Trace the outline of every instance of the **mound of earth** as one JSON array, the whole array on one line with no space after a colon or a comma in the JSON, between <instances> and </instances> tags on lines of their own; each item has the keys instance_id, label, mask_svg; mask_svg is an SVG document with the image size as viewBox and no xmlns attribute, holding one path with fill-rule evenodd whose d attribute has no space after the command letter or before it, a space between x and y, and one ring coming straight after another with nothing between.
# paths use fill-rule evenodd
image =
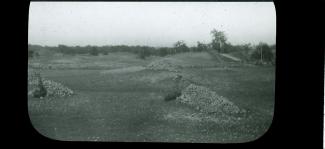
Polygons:
<instances>
[{"instance_id":1,"label":"mound of earth","mask_svg":"<svg viewBox=\"0 0 325 149\"><path fill-rule=\"evenodd\" d=\"M148 69L155 70L164 70L176 72L179 72L179 69L182 68L181 65L179 65L180 62L178 60L170 58L165 58L155 61L151 62L146 68Z\"/></svg>"},{"instance_id":2,"label":"mound of earth","mask_svg":"<svg viewBox=\"0 0 325 149\"><path fill-rule=\"evenodd\" d=\"M43 85L45 88L47 93L46 96L49 97L64 97L73 95L74 93L71 89L65 86L60 83L50 80L42 79ZM34 92L38 91L38 83L39 83L37 78L29 78L28 83L29 86L33 86L29 89L31 90L27 93L30 95L33 95L34 93Z\"/></svg>"},{"instance_id":3,"label":"mound of earth","mask_svg":"<svg viewBox=\"0 0 325 149\"><path fill-rule=\"evenodd\" d=\"M182 90L181 96L177 97L177 99L176 100L194 107L198 110L205 113L219 113L229 115L235 114L239 114L244 112L246 111L242 110L232 102L225 98L221 96L220 96L215 92L205 87L192 84L189 85L189 86Z\"/></svg>"}]
</instances>

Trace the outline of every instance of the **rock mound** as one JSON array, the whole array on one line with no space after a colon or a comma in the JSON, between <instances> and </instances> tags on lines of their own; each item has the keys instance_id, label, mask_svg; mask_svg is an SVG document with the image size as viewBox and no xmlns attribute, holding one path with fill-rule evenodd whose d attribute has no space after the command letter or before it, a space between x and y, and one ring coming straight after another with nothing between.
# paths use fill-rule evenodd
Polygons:
<instances>
[{"instance_id":1,"label":"rock mound","mask_svg":"<svg viewBox=\"0 0 325 149\"><path fill-rule=\"evenodd\" d=\"M43 85L46 90L46 97L64 97L73 95L74 93L71 89L65 86L60 83L51 80L47 80L42 78L42 83ZM27 93L30 95L32 95L39 90L38 81L38 79L36 78L29 78L28 83L29 86L33 86L29 89L31 90Z\"/></svg>"},{"instance_id":2,"label":"rock mound","mask_svg":"<svg viewBox=\"0 0 325 149\"><path fill-rule=\"evenodd\" d=\"M146 68L148 69L155 70L165 70L175 72L179 72L179 69L182 68L179 64L180 62L178 60L170 58L165 58L155 61L151 62Z\"/></svg>"},{"instance_id":3,"label":"rock mound","mask_svg":"<svg viewBox=\"0 0 325 149\"><path fill-rule=\"evenodd\" d=\"M61 97L70 96L74 94L74 92L69 88L61 84L62 83L55 82L51 80L46 80L42 83L44 83L44 86L47 90L47 96Z\"/></svg>"},{"instance_id":4,"label":"rock mound","mask_svg":"<svg viewBox=\"0 0 325 149\"><path fill-rule=\"evenodd\" d=\"M246 111L242 110L232 102L225 98L221 96L220 96L215 92L205 87L192 84L189 85L189 86L182 90L182 94L176 100L194 107L198 110L205 113L219 113L228 115L235 114L239 114L244 112Z\"/></svg>"}]
</instances>

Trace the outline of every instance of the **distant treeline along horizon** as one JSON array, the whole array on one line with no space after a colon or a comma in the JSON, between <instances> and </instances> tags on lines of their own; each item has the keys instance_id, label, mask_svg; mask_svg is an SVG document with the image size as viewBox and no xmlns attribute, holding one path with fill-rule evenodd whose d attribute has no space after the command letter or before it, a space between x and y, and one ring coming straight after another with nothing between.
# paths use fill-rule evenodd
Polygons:
<instances>
[{"instance_id":1,"label":"distant treeline along horizon","mask_svg":"<svg viewBox=\"0 0 325 149\"><path fill-rule=\"evenodd\" d=\"M212 41L209 43L203 43L198 41L196 46L188 47L185 42L181 40L174 43L173 47L160 47L144 46L136 45L138 46L120 45L114 45L96 46L92 45L82 46L69 46L61 44L57 46L43 46L35 44L28 44L28 58L39 57L39 50L46 49L51 51L69 55L84 54L89 54L95 56L100 54L107 55L112 52L130 52L138 55L140 59L144 59L149 56L164 56L171 55L179 53L188 52L216 51L220 53L232 53L238 55L245 60L259 60L260 57L264 57L263 61L274 61L276 45L275 44L269 45L267 43L261 42L257 45L253 45L249 43L246 44L234 45L228 42L224 32L213 29L211 32L212 37Z\"/></svg>"}]
</instances>

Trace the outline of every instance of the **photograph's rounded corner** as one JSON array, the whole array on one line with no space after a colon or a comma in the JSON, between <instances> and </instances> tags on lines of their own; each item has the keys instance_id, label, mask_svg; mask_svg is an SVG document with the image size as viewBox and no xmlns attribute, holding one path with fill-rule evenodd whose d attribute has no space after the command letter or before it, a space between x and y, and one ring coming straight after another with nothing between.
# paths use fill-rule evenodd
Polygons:
<instances>
[{"instance_id":1,"label":"photograph's rounded corner","mask_svg":"<svg viewBox=\"0 0 325 149\"><path fill-rule=\"evenodd\" d=\"M114 105L114 106L119 107L117 105L122 105L124 107L119 109L117 108L112 108L114 110L118 111L114 113L114 114L107 116L107 118L103 118L103 119L96 119L96 123L88 123L86 122L79 126L79 125L75 127L80 127L81 129L86 128L90 126L87 126L88 124L93 124L93 126L100 126L103 124L103 126L105 125L110 126L115 128L115 123L112 123L112 126L111 123L107 123L112 116L127 115L126 120L132 120L132 124L134 125L137 124L136 126L138 126L139 130L142 130L141 125L138 125L139 124L138 121L142 120L136 119L136 118L139 118L140 115L141 117L147 117L146 112L145 110L142 111L141 109L141 112L128 111L124 109L128 108L138 108L138 106L133 106L134 104L131 103L135 103L133 100L126 104L126 102L120 102L120 100L117 99L121 97L121 99L128 98L128 96L125 97L121 96L118 93L117 96L118 98L115 98L116 94L100 94L100 98L97 96L95 98L100 100L96 100L94 102L93 101L90 102L95 103L93 105L97 105L93 107L98 108L99 110L104 109L109 109L109 108L105 107L106 103L108 103L107 105ZM102 93L103 90L100 89L106 87L105 89L110 89L113 86L109 83L112 82L112 84L121 84L121 88L125 87L126 85L127 87L132 87L133 85L137 85L138 83L137 81L142 81L147 79L144 77L139 80L134 80L133 83L129 83L127 82L128 80L123 78L118 79L119 81L116 81L115 78L107 79L108 77L103 75L103 79L107 79L107 81L100 81L109 85L103 85L100 83L92 83L95 82L100 79L93 77L93 74L91 73L91 75L88 75L88 72L84 74L82 76L80 72L80 78L76 77L76 79L71 79L72 81L68 85L71 85L70 87L74 87L74 84L75 86L78 86L78 87L75 87L76 93L77 91L84 91L85 89L89 89L92 90L93 87L97 87L95 85L98 85L100 90L97 90L97 93ZM124 71L123 68L127 68L127 70L129 70L129 67L127 65L124 67L124 64L122 68L122 64L121 67L122 69L116 69L116 70L112 69L113 68L113 64L112 65L106 65L106 62L110 62L110 61L101 61L101 63L97 63L94 61L94 64L87 64L86 61L84 63L80 64L80 68L77 62L76 65L68 65L70 62L64 62L64 59L62 59L62 62L60 61L60 63L58 62L58 64L62 63L62 68L61 67L58 67L59 69L53 68L57 70L61 69L64 70L66 69L77 68L77 70L80 69L84 70L84 68L88 68L86 70L89 69L92 70L93 67L97 74L97 71L100 71L101 74L103 72L104 75L106 72L113 72L117 74L113 74L117 76L120 76L118 73L123 72L123 73L134 72L130 70L130 71ZM263 127L256 128L257 132L260 132L258 134L255 134L254 136L249 136L249 138L247 138L246 134L240 134L244 137L241 142L238 140L236 142L223 142L223 143L216 143L216 144L239 144L251 143L256 141L257 143L261 138L265 138L263 136L268 133L273 123L274 120L274 109L273 109L273 115L271 115L269 111L267 113L262 113L268 116L268 119L266 120L265 119L261 120L262 125L258 125L260 122L254 123L255 126L263 126ZM43 127L39 127L37 124L38 123L34 123L33 115L34 113L30 113L28 112L28 116L30 120L30 122L33 128L35 129L36 132L39 133L42 136L49 139L50 140L62 142L105 142L105 141L88 140L89 141L75 140L61 140L64 139L65 137L57 137L62 135L59 135L59 131L57 135L55 131L55 128L51 127L49 130L46 129L43 129ZM148 90L154 93L150 93L150 96L148 96L148 98L145 98L145 100L141 100L136 102L138 104L143 104L144 103L145 107L146 105L150 105L153 110L152 107L157 106L161 107L161 102L151 102L152 100L150 100L150 103L146 101L149 101L149 99L151 99L151 97L154 97L156 94L160 98L164 97L166 95L162 95L162 92L159 91L160 89L167 88L170 82L166 82L167 85L157 86L157 92L155 88L154 90ZM274 55L275 65L274 66L274 69L270 70L268 69L267 72L272 71L274 73L274 79L272 78L273 76L269 77L269 76L265 79L268 80L270 82L274 83L274 84L269 84L271 86L272 85L272 90L270 90L271 92L269 92L269 90L264 90L264 87L261 93L261 97L264 96L262 92L267 92L274 95L273 89L275 89L275 86L274 86L276 82L276 71L278 70L276 68L278 62L276 48L274 49L274 53L272 55ZM90 111L94 113L92 113L88 115L82 115L85 116L85 118L90 118L88 116L91 115L91 116L98 116L102 117L102 114L107 112L103 110L98 112L93 112L94 111L87 107L87 110L80 110L80 113ZM229 89L231 87L231 89L233 89L231 84L238 85L232 82L227 82L228 79L225 79L226 81L225 82L220 82L224 84L220 85L220 88L223 88L220 90L220 94L225 94L227 96L228 94L222 91L224 91L224 88L223 87L226 87L226 89ZM277 15L276 15L276 3L274 1L270 1L272 4L269 3L269 5L274 5L270 7L273 7L272 10L270 10L272 12L272 15L271 18L276 21ZM260 52L258 50L255 50L258 55L258 52L260 53L261 56L260 58L258 57L254 59L252 59L252 66L254 61L259 61L263 62L264 54L263 52L265 50L261 48ZM77 109L79 114L79 107L81 109L84 107L83 105L85 102L77 102L77 104L74 104L74 101L73 104L75 107L74 108L67 108L69 112L70 109L75 111L74 108ZM99 55L98 55L98 51L97 48L92 48L96 50L89 50L89 56L102 56L102 54L99 52ZM117 126L117 128L133 128L133 126L131 127L129 123L124 124L124 120L123 121L121 120L121 123L118 123L118 124L122 124ZM104 99L104 98L101 98L101 97L105 97L110 95L114 95L114 98L113 97L108 100L114 104L109 104L109 102L101 102L106 100L101 100L101 99ZM151 87L150 89L153 87L151 85L147 85L148 82L145 82L146 84L143 88L142 87L136 92L141 92L142 91L142 94L143 94L143 89L145 89ZM224 60L220 60L220 58L217 59L216 66L213 65L212 67L216 67L216 70L219 70L219 68L217 68L222 66L219 66L219 63L223 63ZM34 28L36 32L39 31L39 28L37 28L40 23L45 21L36 21L34 20L35 23L34 26L37 26ZM199 74L197 72L194 72L195 70L201 70L201 66L196 68L196 67L191 67L191 71L193 69L193 73L194 75ZM85 77L89 77L87 80L89 79L90 81L87 82L84 82L81 81L80 85L79 83L75 83L76 80L83 80ZM222 78L225 75L223 74L223 70L225 70L226 75L229 74L229 69L221 69L222 72L220 76L216 76ZM34 29L30 27L33 26L32 20L29 20L29 34L34 33L30 30ZM30 44L30 41L32 41L33 38L31 38L32 36L30 35L28 37L28 48L29 46L34 46L32 44ZM212 62L210 62L210 59L208 59L206 63L202 62L202 67L204 67L204 65L208 65L208 67ZM30 18L32 15L31 14L33 11L31 11L32 2L29 3L29 15ZM157 112L154 111L155 113L154 114L159 113L158 110L160 110L164 112L166 109L172 109L170 107L167 107L164 109L158 109ZM49 124L48 121L43 120L39 123L41 125ZM148 80L150 80L151 83L156 83L160 81L155 81L155 79L148 78ZM246 87L246 80L243 79L239 84L242 83L242 85ZM104 132L100 129L104 127L99 127L94 130L96 130L95 132ZM68 76L67 78L64 78L64 80L57 79L58 82L65 82L65 80L69 80ZM74 74L70 76L75 76L78 73L79 76L79 71L69 73L68 74ZM127 88L125 89L127 93L128 91L132 91L132 94L136 90ZM204 49L209 49L210 42L209 43L203 42L203 45L208 45L208 47ZM111 129L111 130L114 130L112 133L121 133L118 131L119 129L116 129L116 132L115 129ZM156 123L154 122L153 123L148 123L153 125L152 128L159 127L155 125ZM51 63L49 63L49 69L52 69L52 66L54 67L56 65L53 65ZM210 82L206 81L206 83L203 83L209 88ZM268 101L272 102L272 96L267 97ZM252 46L248 46L247 50L254 49ZM104 71L101 69L101 66L103 66L103 69L107 69L108 68L109 71ZM154 115L152 119L149 120L155 121L156 120L156 117ZM76 121L78 124L79 120L82 121L84 117L83 116L81 119L77 119ZM83 83L87 84L87 87L79 87L80 86L84 85ZM214 71L208 71L208 72L211 72L211 74L216 71L214 69L210 69ZM116 66L119 68L120 66L118 64L119 61L116 62ZM41 11L35 11L38 12L39 14L44 14L44 12L41 12ZM94 97L90 95L85 98L91 98L91 97ZM219 49L221 49L221 43L219 43ZM141 62L139 62L139 64L141 64L141 66L145 64ZM126 84L120 83L119 82L125 81ZM89 85L89 88L88 85L90 83L94 84L94 86ZM126 111L133 114L125 114ZM57 122L60 123L60 119L55 120ZM186 142L174 142L174 143L186 143ZM53 79L55 80L58 76L54 76ZM45 113L38 112L37 114L45 114ZM250 101L254 101L255 100L255 97L254 100L249 100L248 96L247 97L248 100ZM72 126L70 124L65 124L66 126ZM242 60L244 60L246 55L243 56ZM196 62L195 64L192 65L196 65L197 61L191 61L191 62ZM62 105L68 105L63 102L62 102ZM77 54L83 54L82 51L79 51L80 53ZM62 52L62 55L67 54L67 53ZM251 62L250 60L251 58L248 59L247 62ZM126 62L125 64L127 64L128 62L132 62L131 60ZM60 44L59 42L57 46L59 48ZM143 53L146 53L145 50L143 50L142 55ZM169 55L179 54L175 52L175 53ZM201 81L199 76L197 80ZM139 58L141 58L141 51L139 55L140 55ZM267 45L272 45L272 44L266 43ZM213 60L213 54L211 59L211 61ZM66 134L63 135L67 137L67 131ZM116 46L114 44L111 46L112 47ZM81 45L81 47L86 47L86 45L84 46ZM231 80L231 77L234 77L230 75L229 76ZM273 104L276 101L273 99ZM44 17L44 18L51 18L51 17ZM43 45L43 47L46 47L47 45ZM247 55L250 56L251 54L248 53ZM74 63L75 61L71 61L71 63ZM82 64L86 64L84 65L85 67L81 67L81 66L84 66ZM169 125L166 125L167 126L166 128L169 129L168 127ZM68 136L70 138L75 136ZM42 41L43 37L39 40ZM157 57L161 55L159 55L160 53L159 52ZM171 126L171 128L173 129L174 126ZM41 35L41 34L35 34L35 35ZM98 47L102 47L99 44ZM91 53L94 52L94 55L91 54ZM112 57L115 57L115 55L112 55ZM64 57L64 58L70 58L70 57ZM50 76L48 79L52 79ZM96 93L95 91L90 93ZM137 97L139 100L141 97ZM79 103L83 103L79 106ZM151 109L150 112L154 112ZM68 131L71 131L71 129L68 129ZM89 130L93 131L93 129L89 129ZM59 21L54 21L54 22L59 22ZM222 44L226 44L226 42L223 43ZM231 45L231 43L229 42L229 45ZM97 47L97 45L95 44L95 47ZM203 51L209 53L208 51ZM32 55L31 57L36 57ZM204 59L202 61L207 58L204 57ZM91 59L96 59L96 58L91 58ZM57 63L53 61L54 64ZM264 76L264 71L262 72ZM165 143L170 143L170 142L165 142ZM49 46L50 49L52 46ZM243 99L246 99L246 96ZM236 140L239 137L237 136ZM44 32L48 30L44 30ZM276 42L275 42L275 46L276 46ZM253 44L253 45L257 45L257 44ZM56 45L52 47L56 47ZM171 51L175 51L172 49ZM34 50L37 51L36 48ZM96 52L93 51L97 51L97 55ZM165 57L166 55L161 57ZM125 59L121 59L121 61ZM152 61L150 59L148 61ZM114 63L114 67L115 67L115 63ZM251 72L255 72L255 68L254 71ZM210 73L208 73L210 77ZM267 81L263 81L263 83ZM234 87L238 87L238 86L234 86ZM241 93L241 91L237 93ZM123 100L123 101L127 101L127 100ZM112 137L116 137L112 135ZM87 137L87 136L83 136L83 137ZM53 13L53 14L56 14L56 13ZM276 25L276 22L275 22L275 25ZM276 27L274 28L276 30ZM60 29L57 30L60 31ZM147 41L144 42L147 43ZM68 45L68 48L70 45ZM126 46L129 46L129 45L126 45ZM45 48L44 49L49 50ZM58 52L60 49L58 49ZM111 55L111 53L108 54ZM103 65L101 65L103 62ZM250 64L250 63L247 63L247 64ZM29 69L29 66L28 66L28 69ZM225 66L222 67L225 68ZM157 71L157 70L154 70L154 71ZM158 70L158 71L161 71L161 70ZM67 71L64 71L64 73ZM257 73L257 75L260 75ZM158 75L158 77L161 77ZM241 79L238 80L241 81ZM206 80L203 80L203 82ZM265 89L268 89L268 88L265 88ZM247 94L247 95L250 95L250 94ZM118 104L115 104L115 103L118 103ZM255 106L252 104L252 106ZM266 107L269 108L269 106ZM105 107L105 108L102 108L102 107ZM144 125L145 126L149 124ZM145 131L146 129L143 129ZM240 44L238 44L240 46ZM132 45L130 47L132 47ZM177 59L177 57L175 57ZM138 63L136 65L138 65ZM49 133L47 133L49 131Z\"/></svg>"},{"instance_id":2,"label":"photograph's rounded corner","mask_svg":"<svg viewBox=\"0 0 325 149\"><path fill-rule=\"evenodd\" d=\"M268 126L263 133L262 133L253 139L243 142L238 142L242 144L248 143L251 143L256 142L263 138L263 136L265 136L268 132L272 126L274 118L274 115L272 117L272 121L270 122ZM274 113L274 111L272 112Z\"/></svg>"},{"instance_id":3,"label":"photograph's rounded corner","mask_svg":"<svg viewBox=\"0 0 325 149\"><path fill-rule=\"evenodd\" d=\"M34 126L32 122L31 118L29 114L29 113L28 111L29 124L30 122L31 130L32 128L35 132L36 133L40 136L41 136L46 139L53 141L66 142L70 140L61 140L57 138L53 138L44 134L43 132L38 129L36 129L38 128Z\"/></svg>"},{"instance_id":4,"label":"photograph's rounded corner","mask_svg":"<svg viewBox=\"0 0 325 149\"><path fill-rule=\"evenodd\" d=\"M274 0L271 0L273 1L269 1L272 3L276 13L276 6Z\"/></svg>"},{"instance_id":5,"label":"photograph's rounded corner","mask_svg":"<svg viewBox=\"0 0 325 149\"><path fill-rule=\"evenodd\" d=\"M272 3L274 9L275 19L275 24L277 21L277 9L276 5L274 1L270 2ZM276 26L275 27L276 29Z\"/></svg>"}]
</instances>

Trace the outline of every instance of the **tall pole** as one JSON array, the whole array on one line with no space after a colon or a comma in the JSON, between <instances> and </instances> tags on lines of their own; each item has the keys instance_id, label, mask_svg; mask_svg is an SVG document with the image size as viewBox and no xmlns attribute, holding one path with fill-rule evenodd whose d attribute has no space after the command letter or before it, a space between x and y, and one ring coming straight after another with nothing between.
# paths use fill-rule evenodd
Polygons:
<instances>
[{"instance_id":1,"label":"tall pole","mask_svg":"<svg viewBox=\"0 0 325 149\"><path fill-rule=\"evenodd\" d=\"M260 54L261 53L260 55L261 59L261 63L263 61L262 54L263 56L262 51L262 47L260 47L260 52L261 50Z\"/></svg>"},{"instance_id":2,"label":"tall pole","mask_svg":"<svg viewBox=\"0 0 325 149\"><path fill-rule=\"evenodd\" d=\"M222 48L222 43L220 39L219 41L220 45L219 43L220 49L220 53L222 51L221 46Z\"/></svg>"}]
</instances>

